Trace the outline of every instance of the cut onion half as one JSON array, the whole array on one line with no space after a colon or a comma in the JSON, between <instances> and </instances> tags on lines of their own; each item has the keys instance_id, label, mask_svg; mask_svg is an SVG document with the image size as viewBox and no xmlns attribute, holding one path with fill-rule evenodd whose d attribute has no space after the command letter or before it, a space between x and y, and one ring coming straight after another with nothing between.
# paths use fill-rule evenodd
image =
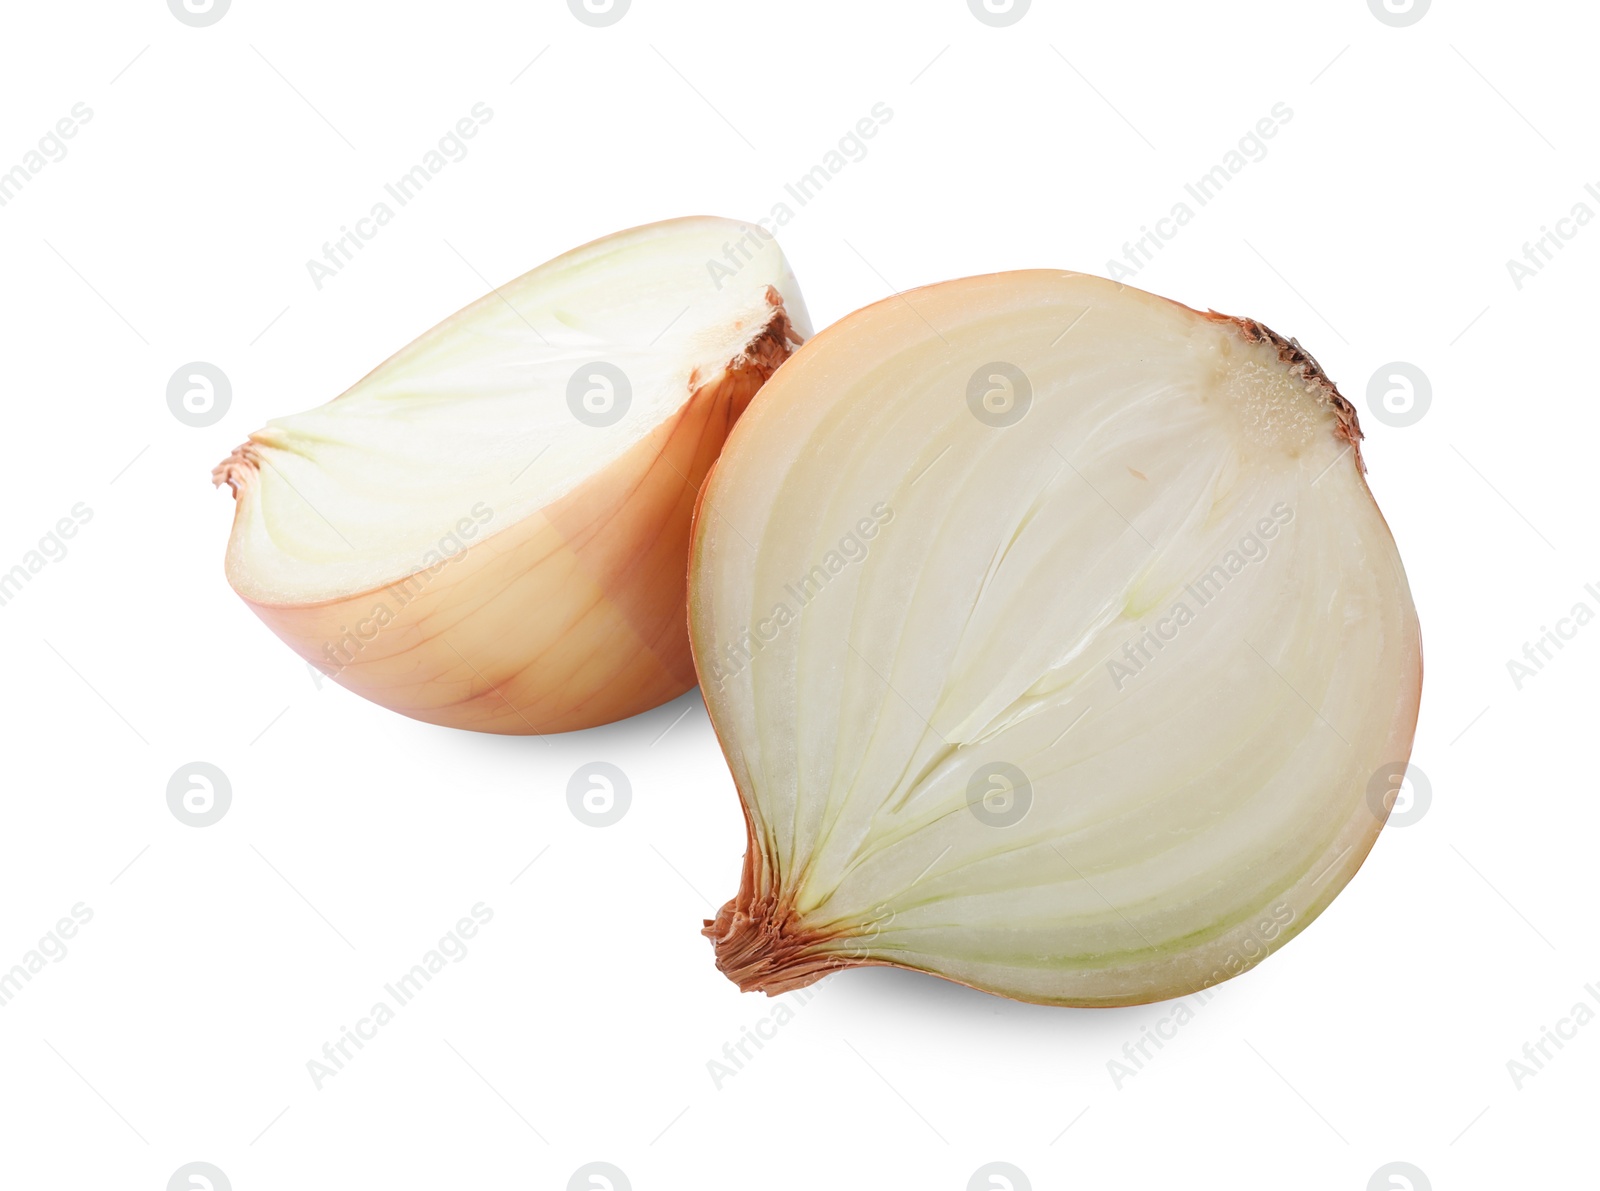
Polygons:
<instances>
[{"instance_id":1,"label":"cut onion half","mask_svg":"<svg viewBox=\"0 0 1600 1191\"><path fill-rule=\"evenodd\" d=\"M799 288L777 242L757 229L719 218L686 218L624 231L568 253L491 292L414 341L327 405L268 423L214 471L237 497L225 568L230 584L262 620L306 661L373 702L431 723L505 734L546 733L595 726L655 707L695 685L685 626L685 575L691 514L700 482L750 398L810 330Z\"/></svg>"},{"instance_id":2,"label":"cut onion half","mask_svg":"<svg viewBox=\"0 0 1600 1191\"><path fill-rule=\"evenodd\" d=\"M950 281L883 301L841 320L793 356L740 421L700 496L690 562L690 635L705 699L743 804L750 839L739 892L706 927L721 970L743 989L780 993L849 966L891 964L1024 1001L1081 1006L1135 1005L1191 993L1248 969L1311 923L1353 875L1375 842L1410 752L1421 688L1421 636L1400 558L1365 481L1356 413L1307 352L1255 322L1204 312L1089 275L1027 271Z\"/></svg>"}]
</instances>

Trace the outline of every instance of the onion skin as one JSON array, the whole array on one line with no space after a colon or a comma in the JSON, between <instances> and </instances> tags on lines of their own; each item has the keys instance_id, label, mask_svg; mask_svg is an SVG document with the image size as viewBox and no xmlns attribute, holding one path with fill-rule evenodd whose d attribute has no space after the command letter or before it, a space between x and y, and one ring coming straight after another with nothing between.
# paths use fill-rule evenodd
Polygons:
<instances>
[{"instance_id":1,"label":"onion skin","mask_svg":"<svg viewBox=\"0 0 1600 1191\"><path fill-rule=\"evenodd\" d=\"M736 780L747 831L747 848L738 892L701 931L714 944L717 967L743 991L761 991L773 996L812 984L832 971L861 966L884 966L924 972L983 991L1033 1003L1086 1007L1132 1006L1188 995L1254 966L1313 922L1362 865L1390 812L1355 815L1344 823L1310 871L1272 899L1292 906L1291 919L1262 939L1253 916L1234 925L1193 952L1126 964L1114 979L1080 991L1066 983L1059 992L1032 992L960 978L924 965L899 962L874 946L876 924L858 919L809 923L794 904L793 875L781 871L783 859L770 855L752 793L738 777L742 749L708 693L710 719ZM750 444L760 435L775 435L809 399L825 402L823 387L853 369L869 367L872 353L896 350L905 332L932 325L948 330L968 304L976 305L997 285L1038 286L1043 296L1056 279L1075 276L1042 271L978 277L913 290L861 310L817 334L734 434L720 463L724 489L731 460L762 449ZM1328 418L1327 431L1343 444L1362 490L1367 492L1356 411L1305 349L1252 320L1170 305L1228 327L1246 342L1274 349L1284 370L1317 392ZM691 637L702 687L709 692L716 688L717 666L709 599L710 581L700 568L700 551L709 523L702 515L708 498L717 499L719 471L714 468L697 499L690 572ZM1397 699L1386 733L1385 755L1403 764L1410 756L1420 703L1422 676L1420 635L1415 636L1415 665L1393 673ZM1249 956L1239 969L1218 963L1220 956L1241 950ZM1405 594L1402 616L1409 633L1416 634L1415 612ZM826 447L805 439L812 452Z\"/></svg>"},{"instance_id":2,"label":"onion skin","mask_svg":"<svg viewBox=\"0 0 1600 1191\"><path fill-rule=\"evenodd\" d=\"M418 720L443 726L507 735L545 734L593 727L641 713L680 695L696 684L685 623L687 553L693 504L703 479L751 398L799 341L775 290L767 291L773 315L743 352L714 377L690 379L695 391L685 405L612 463L544 509L473 544L429 574L335 600L301 605L267 604L240 596L260 619L302 658L357 695ZM212 473L216 483L228 482L242 506L259 465L248 442ZM381 606L389 618L375 627L375 610Z\"/></svg>"}]
</instances>

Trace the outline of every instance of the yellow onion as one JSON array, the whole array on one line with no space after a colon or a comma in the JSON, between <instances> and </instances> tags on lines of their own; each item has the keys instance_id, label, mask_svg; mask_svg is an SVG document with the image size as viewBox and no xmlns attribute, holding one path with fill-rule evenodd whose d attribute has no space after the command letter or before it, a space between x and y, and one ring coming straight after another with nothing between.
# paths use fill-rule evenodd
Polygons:
<instances>
[{"instance_id":1,"label":"yellow onion","mask_svg":"<svg viewBox=\"0 0 1600 1191\"><path fill-rule=\"evenodd\" d=\"M850 966L893 964L1024 1001L1117 1006L1185 995L1247 970L1305 928L1350 880L1374 843L1410 752L1421 688L1421 637L1400 557L1365 481L1356 413L1309 353L1254 321L1201 312L1104 279L1043 269L950 281L869 306L825 330L792 357L737 425L701 495L690 559L690 636L705 698L742 802L750 839L739 892L706 927L720 968L742 988L780 993Z\"/></svg>"},{"instance_id":2,"label":"yellow onion","mask_svg":"<svg viewBox=\"0 0 1600 1191\"><path fill-rule=\"evenodd\" d=\"M395 354L338 398L308 412L270 421L213 472L237 498L226 562L227 579L249 607L299 655L354 692L405 715L436 724L507 734L556 732L602 724L655 707L695 685L684 622L688 530L698 485L752 396L810 330L799 288L776 242L756 228L715 218L687 218L624 231L567 253L474 302Z\"/></svg>"}]
</instances>

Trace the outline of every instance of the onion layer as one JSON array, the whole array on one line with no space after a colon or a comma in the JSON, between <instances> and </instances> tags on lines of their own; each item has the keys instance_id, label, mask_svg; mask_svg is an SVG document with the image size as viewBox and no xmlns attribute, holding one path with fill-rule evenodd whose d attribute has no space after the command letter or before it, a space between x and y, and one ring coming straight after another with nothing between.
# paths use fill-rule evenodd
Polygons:
<instances>
[{"instance_id":1,"label":"onion layer","mask_svg":"<svg viewBox=\"0 0 1600 1191\"><path fill-rule=\"evenodd\" d=\"M1097 277L1031 270L937 284L856 312L795 353L739 422L700 497L690 562L690 637L706 700L743 803L750 839L739 893L706 928L722 970L742 988L781 993L844 967L869 964L913 968L1023 1001L1122 1006L1184 995L1247 969L1306 927L1352 877L1371 847L1393 800L1368 800L1369 782L1408 759L1421 687L1420 633L1400 558L1363 478L1356 413L1308 353L1253 321L1201 312Z\"/></svg>"},{"instance_id":2,"label":"onion layer","mask_svg":"<svg viewBox=\"0 0 1600 1191\"><path fill-rule=\"evenodd\" d=\"M692 505L701 480L751 397L810 329L798 287L777 243L727 220L694 217L641 227L581 247L512 281L421 336L328 405L269 423L213 472L238 501L225 564L229 581L255 613L301 656L359 695L423 721L496 733L546 733L594 726L644 711L685 692L695 681L684 625L685 570ZM744 242L746 261L736 272L722 266L730 242Z\"/></svg>"}]
</instances>

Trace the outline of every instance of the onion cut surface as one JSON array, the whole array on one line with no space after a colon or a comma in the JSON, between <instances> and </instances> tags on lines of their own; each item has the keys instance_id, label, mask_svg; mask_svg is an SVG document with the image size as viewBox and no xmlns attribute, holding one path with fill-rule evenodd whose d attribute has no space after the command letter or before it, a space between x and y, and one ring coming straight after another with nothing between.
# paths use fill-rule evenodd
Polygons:
<instances>
[{"instance_id":1,"label":"onion cut surface","mask_svg":"<svg viewBox=\"0 0 1600 1191\"><path fill-rule=\"evenodd\" d=\"M687 218L632 229L578 248L502 286L423 335L327 405L268 423L213 472L237 497L225 568L230 583L257 615L301 656L359 695L423 721L498 733L542 733L594 726L647 710L695 685L684 622L685 573L692 506L701 481L749 399L810 330L799 288L776 242L727 219ZM741 240L747 257L738 269L709 267Z\"/></svg>"},{"instance_id":2,"label":"onion cut surface","mask_svg":"<svg viewBox=\"0 0 1600 1191\"><path fill-rule=\"evenodd\" d=\"M1369 799L1374 774L1408 759L1421 691L1420 632L1398 552L1364 480L1356 413L1305 351L1251 321L1202 312L1095 276L1028 270L937 284L860 310L820 334L785 364L738 424L699 499L690 566L690 637L705 699L743 803L750 839L739 893L706 928L722 970L742 988L781 993L844 967L874 963L920 970L1022 1001L1103 1007L1185 995L1247 969L1306 927L1350 879L1372 846L1393 799Z\"/></svg>"}]
</instances>

